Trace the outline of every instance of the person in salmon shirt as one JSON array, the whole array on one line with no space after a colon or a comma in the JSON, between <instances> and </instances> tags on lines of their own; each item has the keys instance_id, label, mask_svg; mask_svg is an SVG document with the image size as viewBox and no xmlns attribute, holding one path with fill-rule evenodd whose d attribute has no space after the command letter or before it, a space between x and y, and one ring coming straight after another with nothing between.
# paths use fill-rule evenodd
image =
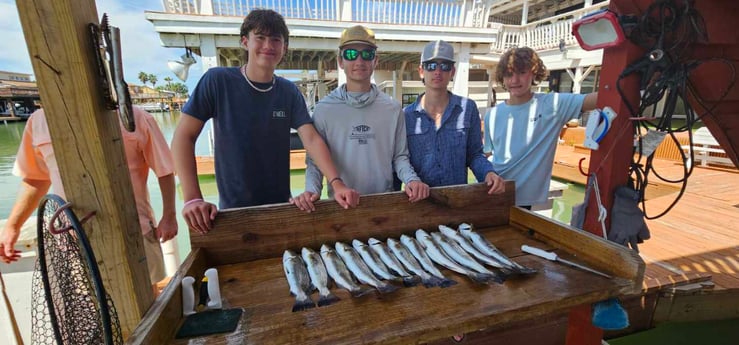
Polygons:
<instances>
[{"instance_id":1,"label":"person in salmon shirt","mask_svg":"<svg viewBox=\"0 0 739 345\"><path fill-rule=\"evenodd\" d=\"M175 206L175 192L174 165L172 155L167 143L154 118L142 108L133 107L133 111L136 127L134 132L127 132L121 125L122 137L140 223L151 284L156 294L156 283L165 278L163 255L160 243L170 240L176 236L178 231ZM0 235L0 260L8 264L18 260L19 254L14 248L20 234L21 227L36 209L42 197L51 190L64 199L65 195L44 112L41 108L31 115L26 124L12 173L22 178L16 201ZM158 222L156 219L150 201L147 183L150 169L156 174L163 202L162 213Z\"/></svg>"}]
</instances>

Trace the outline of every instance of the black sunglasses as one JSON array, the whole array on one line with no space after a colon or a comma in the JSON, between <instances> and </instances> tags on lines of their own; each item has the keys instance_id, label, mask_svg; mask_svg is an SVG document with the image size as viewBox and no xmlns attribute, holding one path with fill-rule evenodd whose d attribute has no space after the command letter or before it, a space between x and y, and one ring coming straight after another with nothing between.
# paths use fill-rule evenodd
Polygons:
<instances>
[{"instance_id":1,"label":"black sunglasses","mask_svg":"<svg viewBox=\"0 0 739 345\"><path fill-rule=\"evenodd\" d=\"M449 62L437 62L431 61L433 62L424 62L423 65L424 70L432 72L436 70L440 67L442 71L446 72L451 71L454 65L453 63Z\"/></svg>"},{"instance_id":2,"label":"black sunglasses","mask_svg":"<svg viewBox=\"0 0 739 345\"><path fill-rule=\"evenodd\" d=\"M345 60L352 61L356 60L360 55L363 60L367 61L371 61L375 59L376 49L365 49L360 51L356 49L349 48L342 51L342 56Z\"/></svg>"}]
</instances>

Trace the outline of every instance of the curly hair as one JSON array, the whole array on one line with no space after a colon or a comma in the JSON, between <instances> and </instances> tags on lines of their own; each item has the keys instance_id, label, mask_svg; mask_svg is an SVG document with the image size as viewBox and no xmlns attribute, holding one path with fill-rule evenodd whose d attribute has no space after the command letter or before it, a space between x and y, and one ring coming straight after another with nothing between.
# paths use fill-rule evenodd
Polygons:
<instances>
[{"instance_id":1,"label":"curly hair","mask_svg":"<svg viewBox=\"0 0 739 345\"><path fill-rule=\"evenodd\" d=\"M532 85L536 85L547 77L547 70L537 53L532 49L528 47L520 47L507 50L502 56L497 66L495 80L504 87L503 78L511 75L515 72L533 71Z\"/></svg>"}]
</instances>

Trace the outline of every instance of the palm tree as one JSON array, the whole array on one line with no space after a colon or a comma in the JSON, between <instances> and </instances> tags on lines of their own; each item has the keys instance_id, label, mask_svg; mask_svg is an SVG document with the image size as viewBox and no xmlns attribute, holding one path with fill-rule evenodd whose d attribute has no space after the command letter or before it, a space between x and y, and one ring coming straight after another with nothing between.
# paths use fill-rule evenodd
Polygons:
<instances>
[{"instance_id":1,"label":"palm tree","mask_svg":"<svg viewBox=\"0 0 739 345\"><path fill-rule=\"evenodd\" d=\"M148 77L148 81L152 84L152 88L155 88L155 86L158 80L157 76L153 74L149 74Z\"/></svg>"},{"instance_id":2,"label":"palm tree","mask_svg":"<svg viewBox=\"0 0 739 345\"><path fill-rule=\"evenodd\" d=\"M172 78L167 76L163 78L166 83L167 83L167 87L169 88L173 79Z\"/></svg>"},{"instance_id":3,"label":"palm tree","mask_svg":"<svg viewBox=\"0 0 739 345\"><path fill-rule=\"evenodd\" d=\"M138 79L141 81L144 86L146 86L146 84L149 80L149 74L146 73L142 71L138 73Z\"/></svg>"}]
</instances>

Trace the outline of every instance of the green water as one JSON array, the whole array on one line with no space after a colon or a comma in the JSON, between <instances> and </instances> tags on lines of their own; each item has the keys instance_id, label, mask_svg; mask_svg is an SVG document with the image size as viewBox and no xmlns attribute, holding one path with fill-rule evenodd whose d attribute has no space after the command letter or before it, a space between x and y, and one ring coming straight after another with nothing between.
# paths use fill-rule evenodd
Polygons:
<instances>
[{"instance_id":1,"label":"green water","mask_svg":"<svg viewBox=\"0 0 739 345\"><path fill-rule=\"evenodd\" d=\"M14 122L0 125L0 218L7 218L16 197L20 179L12 174L12 168L26 122ZM562 198L555 200L552 213L552 218L568 224L571 216L571 206L582 201L583 187L578 185L569 184ZM177 122L180 116L179 112L152 113L158 124L167 142L171 142ZM218 198L216 183L214 176L200 176L200 184L205 200L217 204ZM177 239L180 250L180 257L184 258L190 250L189 234L183 219L178 217L180 229ZM156 178L150 175L148 183L151 194L151 203L158 217L162 203ZM293 196L301 193L304 188L304 170L291 171L290 183ZM210 127L208 122L196 144L196 155L206 155L210 154L206 134ZM182 208L183 202L180 192L176 201L178 210ZM469 182L476 182L471 172ZM326 198L326 189L324 188L322 198Z\"/></svg>"},{"instance_id":2,"label":"green water","mask_svg":"<svg viewBox=\"0 0 739 345\"><path fill-rule=\"evenodd\" d=\"M25 124L25 122L10 122L6 124L0 124L0 217L6 218L14 202L17 189L21 179L11 174L17 151L22 135Z\"/></svg>"},{"instance_id":3,"label":"green water","mask_svg":"<svg viewBox=\"0 0 739 345\"><path fill-rule=\"evenodd\" d=\"M12 169L26 122L20 121L4 124L0 123L0 218L5 219L9 214L15 201L21 179L12 174ZM177 122L180 116L179 112L152 113L156 120L167 142L171 142ZM185 258L190 249L190 241L186 225L182 218L178 216L179 230L177 240L181 258ZM148 184L151 196L151 201L155 214L159 217L161 213L162 200L156 177L150 174ZM210 123L207 123L201 136L196 143L196 155L209 155L209 150L206 131L210 130ZM214 181L211 177L212 182L205 181L203 190L205 199L217 203L217 194ZM176 206L178 210L182 208L183 202L180 197L176 199Z\"/></svg>"},{"instance_id":4,"label":"green water","mask_svg":"<svg viewBox=\"0 0 739 345\"><path fill-rule=\"evenodd\" d=\"M739 344L739 319L693 322L673 323L667 323L650 330L637 333L619 338L608 340L609 345L647 345L658 344L681 345L735 345Z\"/></svg>"}]
</instances>

